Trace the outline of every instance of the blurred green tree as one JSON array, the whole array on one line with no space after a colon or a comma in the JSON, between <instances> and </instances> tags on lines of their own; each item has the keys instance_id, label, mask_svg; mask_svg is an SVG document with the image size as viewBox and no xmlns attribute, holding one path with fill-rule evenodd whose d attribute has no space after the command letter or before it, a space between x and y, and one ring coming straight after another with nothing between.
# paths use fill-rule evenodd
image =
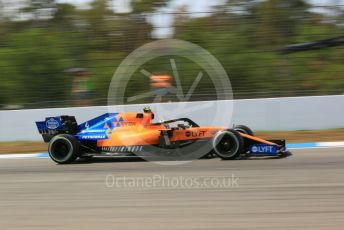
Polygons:
<instances>
[{"instance_id":1,"label":"blurred green tree","mask_svg":"<svg viewBox=\"0 0 344 230\"><path fill-rule=\"evenodd\" d=\"M40 107L44 101L58 101L65 106L69 105L63 101L69 99L71 77L63 72L70 67L78 67L87 69L95 85L96 97L100 100L106 98L109 82L115 69L124 58L137 47L153 40L151 33L153 29L150 19L158 11L169 4L170 0L130 0L131 13L114 13L111 0L93 0L89 8L81 9L72 5L52 0L30 0L24 7L10 15L0 3L0 74L1 78L0 93L0 104L22 104L40 101ZM191 14L185 6L170 14L174 16L174 37L196 43L211 52L221 63L228 73L232 82L236 98L309 95L341 93L343 82L340 74L343 70L344 51L339 47L281 56L277 51L283 45L317 40L343 34L343 9L340 5L332 8L331 15L315 12L307 0L267 0L263 1L249 0L229 0L200 16ZM194 79L194 65L176 59L184 81L189 85ZM164 59L150 62L153 72L170 71L167 58L167 63L163 64ZM203 80L200 84L200 92L207 92L210 83ZM137 93L137 87L128 88L128 96ZM145 82L138 82L137 86L143 86ZM139 91L145 91L144 86Z\"/></svg>"},{"instance_id":2,"label":"blurred green tree","mask_svg":"<svg viewBox=\"0 0 344 230\"><path fill-rule=\"evenodd\" d=\"M256 15L256 31L257 41L262 45L269 47L274 46L274 47L282 45L287 44L291 41L291 37L295 35L295 30L299 25L304 23L304 20L308 18L310 6L306 1L302 0L267 0L258 5L255 11Z\"/></svg>"},{"instance_id":3,"label":"blurred green tree","mask_svg":"<svg viewBox=\"0 0 344 230\"><path fill-rule=\"evenodd\" d=\"M64 45L61 44L63 40L60 34L46 31L43 29L33 28L10 34L9 49L1 50L6 53L6 66L8 75L3 76L6 85L10 88L9 97L13 99L13 103L32 103L37 101L62 100L66 100L70 90L68 82L63 72L69 65L70 60L63 49L59 48Z\"/></svg>"}]
</instances>

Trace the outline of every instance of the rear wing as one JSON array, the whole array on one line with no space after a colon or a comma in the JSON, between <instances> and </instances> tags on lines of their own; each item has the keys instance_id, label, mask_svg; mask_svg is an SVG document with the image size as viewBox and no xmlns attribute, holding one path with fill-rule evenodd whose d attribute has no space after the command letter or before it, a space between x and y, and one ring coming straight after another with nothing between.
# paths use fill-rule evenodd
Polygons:
<instances>
[{"instance_id":1,"label":"rear wing","mask_svg":"<svg viewBox=\"0 0 344 230\"><path fill-rule=\"evenodd\" d=\"M74 135L77 133L78 127L76 120L74 116L70 116L62 115L63 116L53 117L48 117L43 121L37 121L36 124L37 128L39 132L42 136L44 141L48 142L55 136L62 133Z\"/></svg>"}]
</instances>

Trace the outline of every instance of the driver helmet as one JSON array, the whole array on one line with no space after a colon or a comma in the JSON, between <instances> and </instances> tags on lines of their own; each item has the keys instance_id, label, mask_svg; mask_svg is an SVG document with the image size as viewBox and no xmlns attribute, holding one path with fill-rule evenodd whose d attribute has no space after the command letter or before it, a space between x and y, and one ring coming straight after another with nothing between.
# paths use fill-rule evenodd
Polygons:
<instances>
[{"instance_id":1,"label":"driver helmet","mask_svg":"<svg viewBox=\"0 0 344 230\"><path fill-rule=\"evenodd\" d=\"M144 113L151 113L152 112L150 108L151 107L146 107L143 109Z\"/></svg>"}]
</instances>

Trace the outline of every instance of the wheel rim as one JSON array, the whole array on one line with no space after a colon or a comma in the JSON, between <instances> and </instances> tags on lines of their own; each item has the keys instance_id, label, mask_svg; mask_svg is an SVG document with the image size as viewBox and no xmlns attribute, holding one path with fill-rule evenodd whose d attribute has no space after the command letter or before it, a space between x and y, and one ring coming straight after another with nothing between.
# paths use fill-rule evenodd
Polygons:
<instances>
[{"instance_id":1,"label":"wheel rim","mask_svg":"<svg viewBox=\"0 0 344 230\"><path fill-rule=\"evenodd\" d=\"M218 134L217 135L214 139L214 149L215 151L218 155L226 158L234 156L237 152L239 147L238 140L237 142L236 138L233 133L227 132L222 132Z\"/></svg>"},{"instance_id":2,"label":"wheel rim","mask_svg":"<svg viewBox=\"0 0 344 230\"><path fill-rule=\"evenodd\" d=\"M217 146L217 148L218 148L220 152L224 152L233 151L235 148L235 143L232 141L230 136L225 134L224 134Z\"/></svg>"},{"instance_id":3,"label":"wheel rim","mask_svg":"<svg viewBox=\"0 0 344 230\"><path fill-rule=\"evenodd\" d=\"M62 140L57 140L52 144L50 153L54 159L61 161L62 161L68 157L70 153L71 149L71 147L70 143L66 142L65 140L61 139Z\"/></svg>"}]
</instances>

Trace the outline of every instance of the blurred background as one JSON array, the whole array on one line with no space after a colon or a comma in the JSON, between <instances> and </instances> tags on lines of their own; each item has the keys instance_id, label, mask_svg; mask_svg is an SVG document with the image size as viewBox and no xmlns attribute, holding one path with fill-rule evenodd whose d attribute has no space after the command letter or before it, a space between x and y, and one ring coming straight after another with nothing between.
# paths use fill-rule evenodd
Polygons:
<instances>
[{"instance_id":1,"label":"blurred background","mask_svg":"<svg viewBox=\"0 0 344 230\"><path fill-rule=\"evenodd\" d=\"M106 105L109 84L116 68L126 56L140 46L157 39L172 38L181 39L197 44L212 53L224 67L230 78L235 99L344 94L343 74L344 70L344 0L216 0L212 1L202 0L92 0L0 0L0 74L1 78L0 91L0 109L44 108L99 105ZM182 60L176 60L183 87L189 88L198 73L197 66ZM166 60L152 60L146 69L159 76L174 76L167 57ZM210 83L205 78L197 87L191 100L211 100L216 98ZM152 86L160 88L143 76L140 80L135 81L127 88L126 97L151 90ZM163 82L161 88L174 84L173 78L170 82ZM132 103L148 102L144 98Z\"/></svg>"}]
</instances>

